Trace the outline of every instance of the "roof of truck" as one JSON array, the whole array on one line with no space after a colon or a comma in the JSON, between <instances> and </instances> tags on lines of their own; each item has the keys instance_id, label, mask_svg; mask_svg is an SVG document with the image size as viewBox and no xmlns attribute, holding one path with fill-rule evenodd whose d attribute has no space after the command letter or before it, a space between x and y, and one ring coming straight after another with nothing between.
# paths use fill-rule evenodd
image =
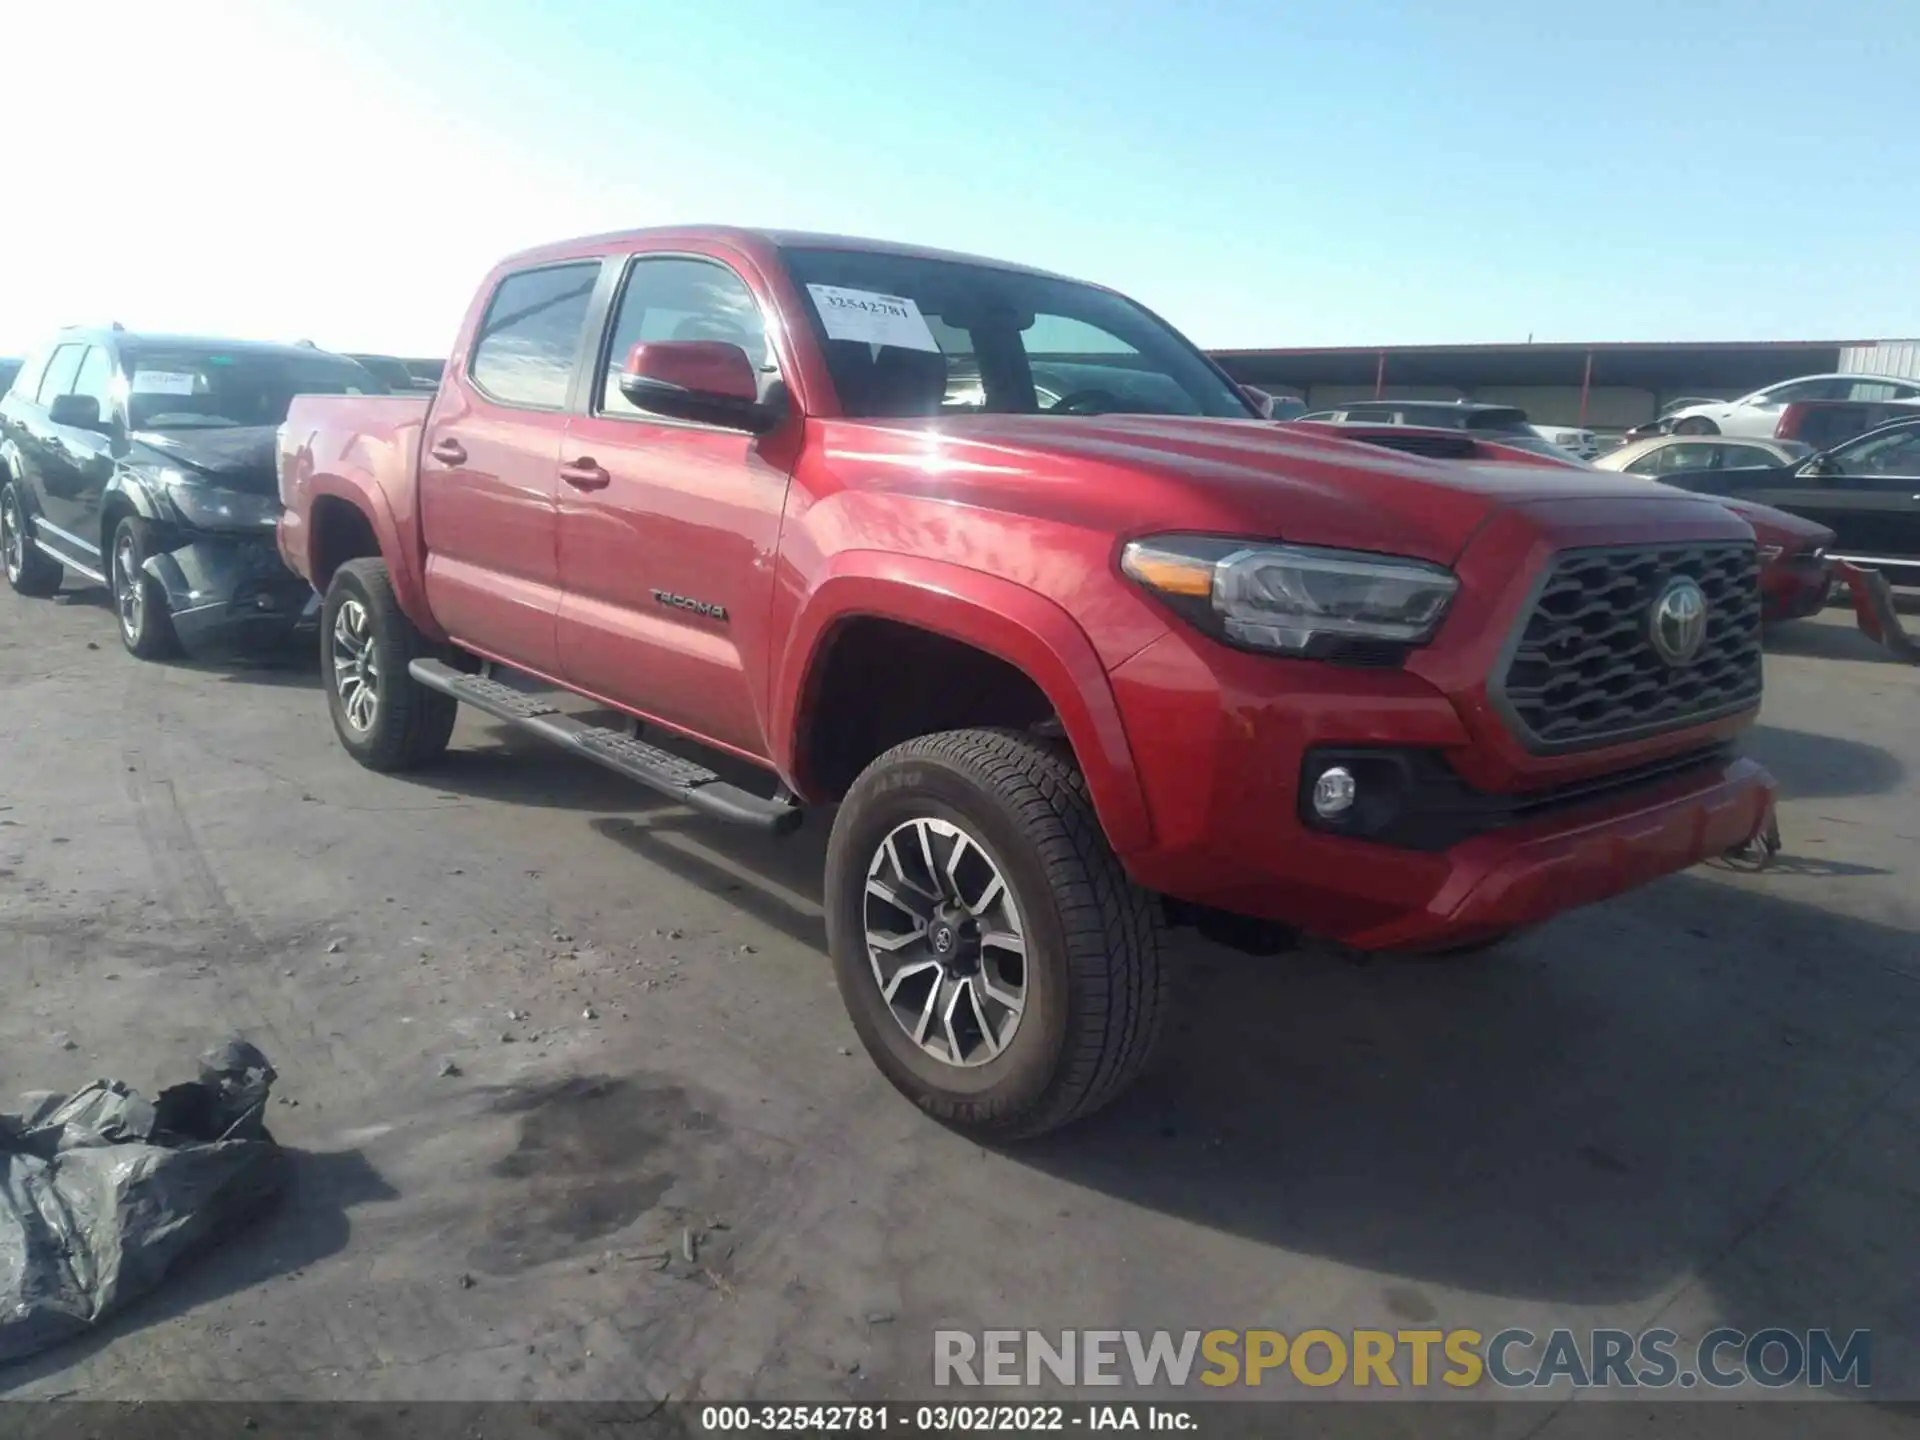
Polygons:
<instances>
[{"instance_id":1,"label":"roof of truck","mask_svg":"<svg viewBox=\"0 0 1920 1440\"><path fill-rule=\"evenodd\" d=\"M514 254L502 263L514 267L532 262L579 258L599 252L629 248L641 242L719 242L758 256L780 249L828 249L868 251L926 259L973 264L1055 278L1069 278L1036 267L937 248L863 238L809 232L732 226L699 224L682 226L652 227L586 236L547 244Z\"/></svg>"}]
</instances>

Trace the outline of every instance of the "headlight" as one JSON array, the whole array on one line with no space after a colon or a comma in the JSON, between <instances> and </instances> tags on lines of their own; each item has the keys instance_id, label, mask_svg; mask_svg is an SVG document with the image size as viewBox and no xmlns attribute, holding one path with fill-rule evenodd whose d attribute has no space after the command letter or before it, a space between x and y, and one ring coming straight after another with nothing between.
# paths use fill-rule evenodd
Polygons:
<instances>
[{"instance_id":1,"label":"headlight","mask_svg":"<svg viewBox=\"0 0 1920 1440\"><path fill-rule=\"evenodd\" d=\"M1404 648L1422 644L1433 636L1459 583L1449 570L1420 561L1358 552L1279 545L1248 545L1241 541L1177 536L1132 542L1122 552L1123 571L1210 634L1244 648L1295 655L1333 657L1383 646Z\"/></svg>"},{"instance_id":2,"label":"headlight","mask_svg":"<svg viewBox=\"0 0 1920 1440\"><path fill-rule=\"evenodd\" d=\"M277 496L263 496L223 488L197 481L177 471L162 472L160 480L170 500L191 525L209 529L252 529L277 524L281 508Z\"/></svg>"},{"instance_id":3,"label":"headlight","mask_svg":"<svg viewBox=\"0 0 1920 1440\"><path fill-rule=\"evenodd\" d=\"M1783 546L1775 544L1767 544L1759 547L1758 552L1759 558L1763 564L1768 564L1779 559L1784 552Z\"/></svg>"}]
</instances>

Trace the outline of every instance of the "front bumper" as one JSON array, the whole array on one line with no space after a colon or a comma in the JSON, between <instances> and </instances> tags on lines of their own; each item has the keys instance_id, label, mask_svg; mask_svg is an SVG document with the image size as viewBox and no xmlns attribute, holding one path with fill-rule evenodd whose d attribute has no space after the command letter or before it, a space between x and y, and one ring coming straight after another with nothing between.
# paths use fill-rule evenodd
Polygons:
<instances>
[{"instance_id":1,"label":"front bumper","mask_svg":"<svg viewBox=\"0 0 1920 1440\"><path fill-rule=\"evenodd\" d=\"M1626 742L1553 754L1527 752L1489 700L1487 687L1544 563L1555 550L1584 542L1578 505L1568 503L1556 530L1510 513L1491 522L1461 565L1462 592L1439 640L1398 668L1342 666L1231 651L1194 632L1173 628L1109 673L1151 822L1150 839L1120 854L1131 876L1144 887L1193 904L1275 922L1359 948L1434 949L1465 944L1631 888L1749 842L1767 824L1775 796L1766 771L1731 754L1731 741L1752 719L1752 709ZM1440 803L1415 833L1389 839L1331 832L1302 807L1309 756L1369 750L1419 754ZM1718 508L1691 516L1702 538L1721 539L1712 527L1740 523ZM1596 514L1598 540L1619 544L1624 527L1612 515ZM1647 535L1627 534L1626 543L1667 543L1674 529L1649 522Z\"/></svg>"},{"instance_id":2,"label":"front bumper","mask_svg":"<svg viewBox=\"0 0 1920 1440\"><path fill-rule=\"evenodd\" d=\"M1559 817L1525 828L1477 837L1446 852L1446 878L1420 909L1342 937L1359 948L1432 949L1468 943L1539 922L1567 910L1604 900L1750 843L1765 830L1776 800L1772 777L1753 760L1735 759L1721 767L1578 816Z\"/></svg>"},{"instance_id":3,"label":"front bumper","mask_svg":"<svg viewBox=\"0 0 1920 1440\"><path fill-rule=\"evenodd\" d=\"M184 536L176 547L149 557L143 568L163 589L176 633L185 649L196 654L268 649L286 643L299 633L318 627L318 601L309 584L286 569L270 536L199 534Z\"/></svg>"}]
</instances>

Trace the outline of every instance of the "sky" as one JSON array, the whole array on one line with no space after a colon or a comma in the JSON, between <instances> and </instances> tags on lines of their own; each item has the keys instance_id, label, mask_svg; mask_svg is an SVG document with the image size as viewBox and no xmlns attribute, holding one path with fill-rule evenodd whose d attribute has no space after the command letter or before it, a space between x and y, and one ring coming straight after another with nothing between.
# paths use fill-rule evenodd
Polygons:
<instances>
[{"instance_id":1,"label":"sky","mask_svg":"<svg viewBox=\"0 0 1920 1440\"><path fill-rule=\"evenodd\" d=\"M1920 0L1198 0L650 0L440 4L433 0L12 0L0 30L10 131L0 226L0 354L22 352L62 324L106 324L414 355L444 354L476 283L504 253L573 234L704 220L869 235L1018 260L1109 284L1143 301L1204 345L1223 347L1524 341L1823 339L1920 335Z\"/></svg>"}]
</instances>

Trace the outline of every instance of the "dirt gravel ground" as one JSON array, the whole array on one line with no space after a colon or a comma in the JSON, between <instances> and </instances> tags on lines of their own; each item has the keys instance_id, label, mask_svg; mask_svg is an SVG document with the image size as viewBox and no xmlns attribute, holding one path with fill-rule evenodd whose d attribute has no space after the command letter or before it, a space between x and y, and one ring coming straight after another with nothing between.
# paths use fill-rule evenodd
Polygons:
<instances>
[{"instance_id":1,"label":"dirt gravel ground","mask_svg":"<svg viewBox=\"0 0 1920 1440\"><path fill-rule=\"evenodd\" d=\"M986 1151L918 1117L859 1054L823 955L820 817L787 843L740 836L469 714L443 767L406 780L363 773L335 745L312 669L139 664L123 654L97 595L38 602L0 596L0 1096L117 1075L145 1088L183 1077L204 1045L237 1028L280 1068L273 1130L296 1154L288 1201L90 1339L0 1372L0 1395L124 1398L928 1398L935 1328L1555 1327L1871 1327L1878 1393L1920 1394L1920 802L1920 671L1884 659L1835 611L1774 637L1764 721L1748 742L1783 782L1785 855L1767 875L1703 869L1554 923L1506 953L1469 962L1349 961L1317 951L1257 961L1187 939L1177 947L1179 1009L1165 1058L1147 1081L1090 1124L1009 1154ZM1538 1434L1542 1408L1515 1405L1473 1433ZM1575 1406L1545 1429L1573 1433Z\"/></svg>"}]
</instances>

